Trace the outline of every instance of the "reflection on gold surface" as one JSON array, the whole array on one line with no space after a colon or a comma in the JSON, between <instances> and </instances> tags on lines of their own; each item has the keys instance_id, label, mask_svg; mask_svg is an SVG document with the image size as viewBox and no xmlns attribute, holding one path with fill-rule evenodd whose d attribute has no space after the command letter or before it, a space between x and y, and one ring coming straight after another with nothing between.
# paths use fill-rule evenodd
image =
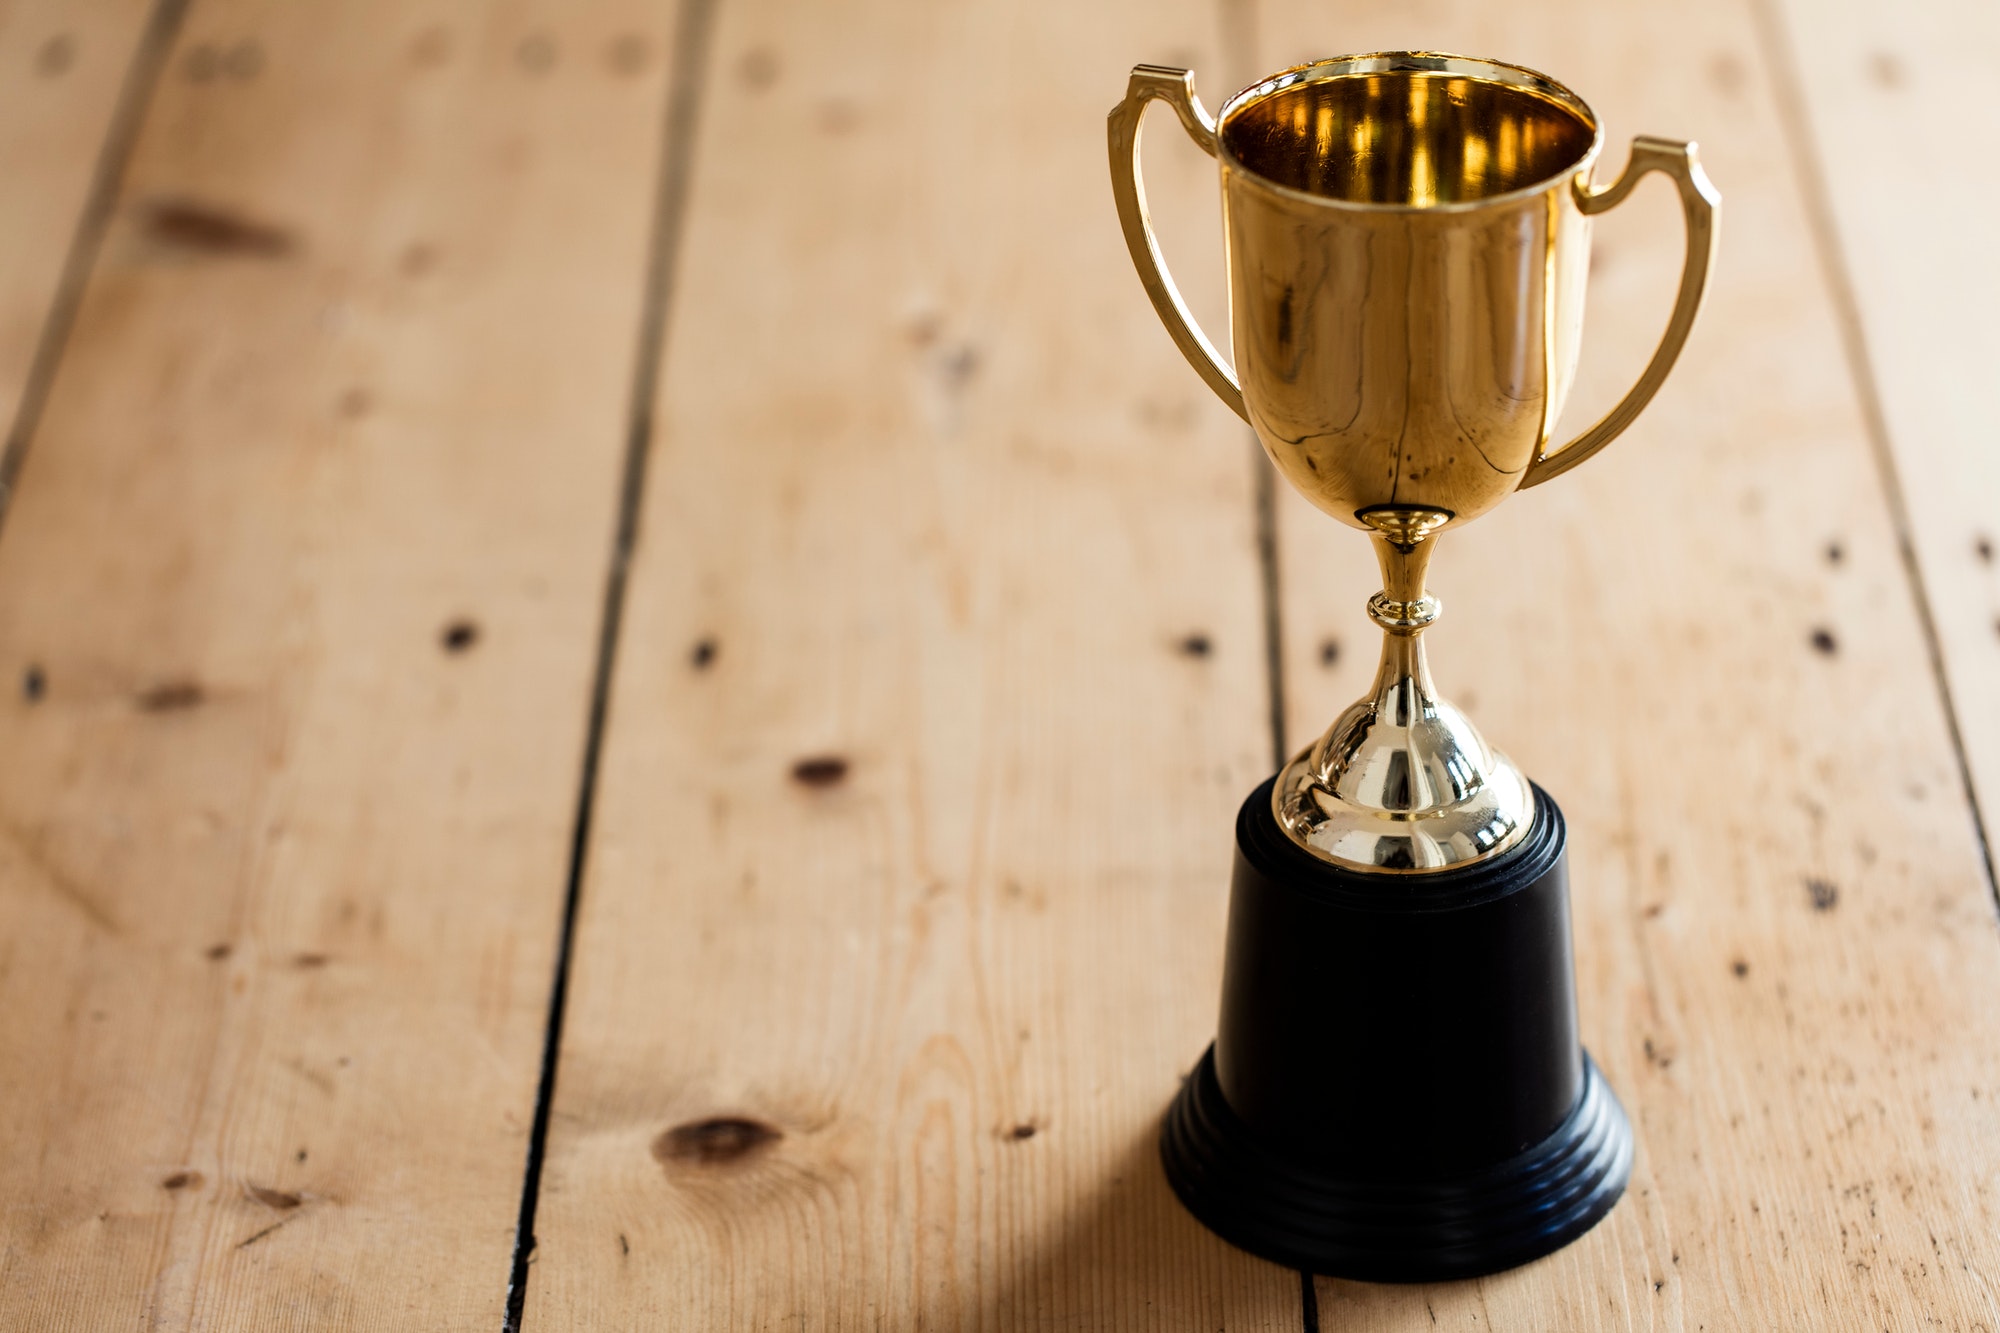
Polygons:
<instances>
[{"instance_id":1,"label":"reflection on gold surface","mask_svg":"<svg viewBox=\"0 0 2000 1333\"><path fill-rule=\"evenodd\" d=\"M1689 144L1640 137L1618 182L1600 190L1587 182L1602 140L1594 113L1562 85L1517 65L1409 51L1327 60L1276 74L1230 99L1215 119L1198 102L1189 71L1140 65L1109 124L1113 184L1125 237L1150 297L1190 364L1254 429L1278 471L1320 510L1375 537L1386 585L1368 610L1386 636L1376 686L1278 776L1277 818L1299 844L1337 864L1382 871L1433 871L1495 855L1524 836L1533 806L1527 781L1431 688L1420 635L1438 613L1422 582L1438 534L1583 461L1623 430L1658 390L1694 321L1713 251L1716 198ZM1687 228L1688 259L1668 330L1637 384L1603 419L1564 448L1549 448L1579 355L1591 217L1623 200L1641 176L1658 169L1677 181ZM1229 367L1193 321L1162 265L1136 170L1140 116L1155 97L1172 105L1191 137L1221 163L1235 367Z\"/></svg>"},{"instance_id":2,"label":"reflection on gold surface","mask_svg":"<svg viewBox=\"0 0 2000 1333\"><path fill-rule=\"evenodd\" d=\"M1352 202L1424 205L1485 199L1550 178L1580 163L1595 143L1595 126L1583 112L1536 90L1488 80L1409 69L1297 83L1224 116L1221 146L1243 168L1294 190Z\"/></svg>"}]
</instances>

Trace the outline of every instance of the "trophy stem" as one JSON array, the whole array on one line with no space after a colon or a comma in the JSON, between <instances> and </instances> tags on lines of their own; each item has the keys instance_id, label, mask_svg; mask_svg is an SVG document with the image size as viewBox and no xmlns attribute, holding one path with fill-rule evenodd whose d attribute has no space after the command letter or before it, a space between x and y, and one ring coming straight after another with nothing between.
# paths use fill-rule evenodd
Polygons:
<instances>
[{"instance_id":1,"label":"trophy stem","mask_svg":"<svg viewBox=\"0 0 2000 1333\"><path fill-rule=\"evenodd\" d=\"M1440 615L1440 603L1424 589L1436 533L1453 518L1447 511L1400 507L1365 511L1360 517L1373 531L1384 587L1368 601L1368 616L1385 632L1380 661L1369 695L1347 709L1331 728L1283 769L1274 788L1273 809L1279 824L1296 843L1323 860L1357 869L1390 872L1436 871L1494 856L1520 841L1534 815L1527 779L1503 757L1492 752L1464 714L1437 697L1421 635Z\"/></svg>"},{"instance_id":2,"label":"trophy stem","mask_svg":"<svg viewBox=\"0 0 2000 1333\"><path fill-rule=\"evenodd\" d=\"M1435 544L1430 537L1450 516L1430 510L1389 510L1366 516L1374 528L1374 542L1384 586L1367 604L1368 615L1384 632L1378 671L1370 693L1380 713L1392 717L1410 720L1434 710L1436 693L1421 635L1441 614L1441 603L1425 591L1425 580Z\"/></svg>"}]
</instances>

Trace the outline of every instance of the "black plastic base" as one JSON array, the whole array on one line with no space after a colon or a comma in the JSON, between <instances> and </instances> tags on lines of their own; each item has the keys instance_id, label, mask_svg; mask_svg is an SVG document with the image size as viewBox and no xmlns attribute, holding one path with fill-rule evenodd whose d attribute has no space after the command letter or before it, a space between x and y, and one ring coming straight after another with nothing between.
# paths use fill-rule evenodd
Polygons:
<instances>
[{"instance_id":1,"label":"black plastic base","mask_svg":"<svg viewBox=\"0 0 2000 1333\"><path fill-rule=\"evenodd\" d=\"M1608 1213L1624 1191L1632 1161L1632 1139L1625 1113L1592 1062L1585 1060L1584 1094L1569 1117L1548 1139L1516 1158L1450 1179L1405 1182L1357 1181L1274 1153L1235 1117L1216 1083L1211 1047L1172 1105L1161 1143L1168 1176L1183 1204L1212 1231L1242 1249L1285 1265L1331 1276L1378 1282L1423 1282L1476 1277L1505 1270L1544 1256L1576 1239Z\"/></svg>"},{"instance_id":2,"label":"black plastic base","mask_svg":"<svg viewBox=\"0 0 2000 1333\"><path fill-rule=\"evenodd\" d=\"M1535 823L1522 843L1490 861L1434 874L1392 877L1349 871L1318 860L1289 841L1271 816L1269 782L1249 797L1239 818L1220 1035L1172 1105L1161 1142L1167 1176L1187 1208L1225 1239L1263 1257L1331 1276L1402 1282L1466 1278L1504 1270L1554 1251L1588 1230L1614 1206L1629 1178L1633 1139L1624 1111L1577 1041L1561 811L1538 788Z\"/></svg>"}]
</instances>

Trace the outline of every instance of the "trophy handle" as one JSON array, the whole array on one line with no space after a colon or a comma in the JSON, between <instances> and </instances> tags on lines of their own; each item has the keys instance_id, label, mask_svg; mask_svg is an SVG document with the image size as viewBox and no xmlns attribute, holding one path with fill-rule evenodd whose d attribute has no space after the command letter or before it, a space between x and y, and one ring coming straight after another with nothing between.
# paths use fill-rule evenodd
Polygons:
<instances>
[{"instance_id":1,"label":"trophy handle","mask_svg":"<svg viewBox=\"0 0 2000 1333\"><path fill-rule=\"evenodd\" d=\"M1626 429L1656 393L1678 357L1700 305L1717 243L1716 215L1721 199L1700 165L1695 144L1638 135L1625 170L1612 185L1597 190L1578 178L1573 187L1576 203L1586 216L1605 212L1622 202L1646 173L1657 170L1672 176L1678 188L1685 218L1687 254L1674 310L1661 341L1637 383L1602 419L1567 445L1544 453L1530 465L1521 484L1522 490L1558 476L1588 459Z\"/></svg>"},{"instance_id":2,"label":"trophy handle","mask_svg":"<svg viewBox=\"0 0 2000 1333\"><path fill-rule=\"evenodd\" d=\"M1191 70L1142 64L1132 70L1125 99L1109 114L1107 127L1112 184L1123 233L1139 276L1159 316L1187 360L1224 402L1247 421L1248 415L1237 377L1196 323L1169 274L1150 223L1139 159L1141 119L1149 101L1157 98L1171 105L1192 140L1210 156L1216 155L1216 124L1195 93Z\"/></svg>"}]
</instances>

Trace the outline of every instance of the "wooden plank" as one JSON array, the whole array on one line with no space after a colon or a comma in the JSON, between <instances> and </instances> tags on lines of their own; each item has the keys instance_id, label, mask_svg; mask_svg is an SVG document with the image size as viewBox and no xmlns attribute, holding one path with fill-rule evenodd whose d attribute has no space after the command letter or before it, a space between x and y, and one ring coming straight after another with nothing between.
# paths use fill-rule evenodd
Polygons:
<instances>
[{"instance_id":1,"label":"wooden plank","mask_svg":"<svg viewBox=\"0 0 2000 1333\"><path fill-rule=\"evenodd\" d=\"M134 154L125 191L0 543L0 986L0 1200L0 1324L41 1329L493 1328L500 1323L538 1073L624 439L632 341L639 319L671 16L664 5L618 0L496 8L219 0L189 14Z\"/></svg>"},{"instance_id":2,"label":"wooden plank","mask_svg":"<svg viewBox=\"0 0 2000 1333\"><path fill-rule=\"evenodd\" d=\"M647 494L582 905L526 1327L1297 1329L1300 1280L1221 1245L1176 1206L1156 1162L1158 1117L1214 1029L1233 809L1270 765L1250 464L1241 429L1184 365L1142 297L1114 222L1100 129L1137 59L1217 60L1222 16L1205 4L1076 6L992 0L934 9L888 0L734 0L719 10ZM1213 167L1158 118L1154 201L1176 218L1215 218ZM1186 264L1214 308L1220 265L1213 249Z\"/></svg>"},{"instance_id":3,"label":"wooden plank","mask_svg":"<svg viewBox=\"0 0 2000 1333\"><path fill-rule=\"evenodd\" d=\"M1989 6L1933 0L1890 7L1841 2L1827 5L1771 4L1771 31L1798 113L1793 122L1836 271L1879 442L1897 494L1902 532L1928 592L1933 627L1986 837L2000 826L2000 473L1989 390L2000 364L2000 333L1988 313L2000 304L2000 270L1990 238L2000 208L2000 183L1982 168L2000 125L1991 79L1959 77L1944 54L1989 49L2000 36L2000 15Z\"/></svg>"},{"instance_id":4,"label":"wooden plank","mask_svg":"<svg viewBox=\"0 0 2000 1333\"><path fill-rule=\"evenodd\" d=\"M14 418L64 267L150 6L145 0L22 0L0 9L0 176L9 186L0 197L0 423Z\"/></svg>"},{"instance_id":5,"label":"wooden plank","mask_svg":"<svg viewBox=\"0 0 2000 1333\"><path fill-rule=\"evenodd\" d=\"M1640 1149L1630 1194L1605 1224L1558 1257L1487 1281L1408 1290L1319 1283L1321 1327L1481 1329L1969 1328L1994 1325L2000 1244L1993 1192L2000 1100L2000 942L1926 653L1753 17L1742 0L1703 0L1674 6L1356 6L1331 38L1352 49L1428 44L1494 53L1554 72L1592 101L1610 126L1614 172L1633 132L1695 137L1726 200L1722 258L1710 304L1674 380L1627 438L1579 472L1507 505L1441 546L1432 582L1447 611L1433 637L1439 683L1563 803L1569 822L1584 1037L1632 1112ZM1362 540L1294 504L1282 513L1286 656L1294 737L1301 742L1364 686L1374 656L1360 608L1376 577ZM1584 397L1603 405L1630 380L1663 323L1680 257L1679 222L1669 189L1654 182L1600 224ZM1272 68L1321 53L1327 37L1317 7L1289 2L1261 9L1263 62Z\"/></svg>"}]
</instances>

